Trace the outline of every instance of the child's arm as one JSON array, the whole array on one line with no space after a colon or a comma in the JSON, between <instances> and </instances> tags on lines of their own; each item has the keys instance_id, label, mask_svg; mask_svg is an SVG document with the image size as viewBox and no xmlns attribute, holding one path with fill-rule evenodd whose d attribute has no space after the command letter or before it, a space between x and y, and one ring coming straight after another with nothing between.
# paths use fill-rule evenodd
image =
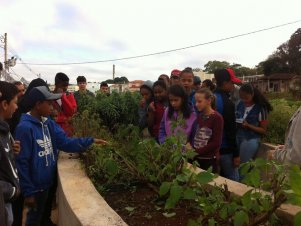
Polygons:
<instances>
[{"instance_id":1,"label":"child's arm","mask_svg":"<svg viewBox=\"0 0 301 226\"><path fill-rule=\"evenodd\" d=\"M161 120L159 132L158 139L160 144L164 143L167 135L166 133L165 126L166 121L165 123L165 117L163 116L162 120Z\"/></svg>"},{"instance_id":2,"label":"child's arm","mask_svg":"<svg viewBox=\"0 0 301 226\"><path fill-rule=\"evenodd\" d=\"M2 190L5 202L6 201L8 201L12 199L17 196L18 190L17 192L17 188L13 187L9 182L3 181L0 180L0 186Z\"/></svg>"},{"instance_id":3,"label":"child's arm","mask_svg":"<svg viewBox=\"0 0 301 226\"><path fill-rule=\"evenodd\" d=\"M75 114L76 110L77 107L75 98L74 97L72 93L71 95L71 93L67 95L68 94L64 93L61 98L62 104L62 109L64 113L67 117L71 117Z\"/></svg>"},{"instance_id":4,"label":"child's arm","mask_svg":"<svg viewBox=\"0 0 301 226\"><path fill-rule=\"evenodd\" d=\"M247 129L249 129L253 131L262 135L265 135L267 131L267 123L264 123L260 122L259 126L257 126L250 124L246 121L245 120L242 124L243 127Z\"/></svg>"},{"instance_id":5,"label":"child's arm","mask_svg":"<svg viewBox=\"0 0 301 226\"><path fill-rule=\"evenodd\" d=\"M17 138L20 142L21 146L21 151L17 157L16 159L16 163L18 171L20 182L21 190L24 196L25 197L29 197L36 193L36 189L31 179L31 172L30 166L32 159L32 153L33 147L32 143L33 141L33 137L31 131L31 129L26 127L20 126L18 126L16 130L16 140Z\"/></svg>"},{"instance_id":6,"label":"child's arm","mask_svg":"<svg viewBox=\"0 0 301 226\"><path fill-rule=\"evenodd\" d=\"M262 109L259 116L259 126L257 126L250 124L245 120L242 124L243 127L247 129L249 129L253 131L262 135L265 135L267 131L267 127L268 123L267 119L268 111L267 113L266 109L262 108Z\"/></svg>"},{"instance_id":7,"label":"child's arm","mask_svg":"<svg viewBox=\"0 0 301 226\"><path fill-rule=\"evenodd\" d=\"M214 118L213 122L214 122L212 130L212 135L210 139L208 141L207 145L201 148L197 149L196 150L196 151L199 155L206 156L210 154L211 153L212 155L216 154L215 151L220 149L221 143L222 143L223 125L224 124L223 120L221 116L218 116Z\"/></svg>"},{"instance_id":8,"label":"child's arm","mask_svg":"<svg viewBox=\"0 0 301 226\"><path fill-rule=\"evenodd\" d=\"M154 102L152 102L149 106L147 117L147 122L149 130L149 132L150 130L152 134L153 132L153 128L155 120L155 109Z\"/></svg>"},{"instance_id":9,"label":"child's arm","mask_svg":"<svg viewBox=\"0 0 301 226\"><path fill-rule=\"evenodd\" d=\"M66 134L62 128L57 124L53 122L54 126L54 131L55 137L57 144L57 148L62 151L74 153L75 152L81 152L85 151L88 147L94 143L99 144L107 144L107 142L101 139L95 139L91 137L81 138L68 138Z\"/></svg>"}]
</instances>

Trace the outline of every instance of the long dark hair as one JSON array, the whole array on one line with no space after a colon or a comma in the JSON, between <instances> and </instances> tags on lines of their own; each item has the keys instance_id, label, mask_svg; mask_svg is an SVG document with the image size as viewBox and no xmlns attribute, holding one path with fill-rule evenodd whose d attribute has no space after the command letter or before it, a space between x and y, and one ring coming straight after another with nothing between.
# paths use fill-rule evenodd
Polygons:
<instances>
[{"instance_id":1,"label":"long dark hair","mask_svg":"<svg viewBox=\"0 0 301 226\"><path fill-rule=\"evenodd\" d=\"M184 89L181 85L176 84L169 87L168 94L174 95L174 96L182 98L182 102L181 111L183 113L183 117L187 119L188 118L190 117L191 111L191 107L189 103L188 96ZM172 118L173 115L175 110L174 109L171 105L169 100L168 115L169 116L167 117Z\"/></svg>"},{"instance_id":2,"label":"long dark hair","mask_svg":"<svg viewBox=\"0 0 301 226\"><path fill-rule=\"evenodd\" d=\"M253 85L249 83L246 83L241 86L239 91L242 92L244 92L253 95L253 99L254 103L259 105L260 107L264 108L269 112L273 110L273 108L265 96L255 87L253 87Z\"/></svg>"},{"instance_id":3,"label":"long dark hair","mask_svg":"<svg viewBox=\"0 0 301 226\"><path fill-rule=\"evenodd\" d=\"M207 79L202 82L208 87L206 88L208 88L213 92L215 90L216 86L215 85L211 80Z\"/></svg>"}]
</instances>

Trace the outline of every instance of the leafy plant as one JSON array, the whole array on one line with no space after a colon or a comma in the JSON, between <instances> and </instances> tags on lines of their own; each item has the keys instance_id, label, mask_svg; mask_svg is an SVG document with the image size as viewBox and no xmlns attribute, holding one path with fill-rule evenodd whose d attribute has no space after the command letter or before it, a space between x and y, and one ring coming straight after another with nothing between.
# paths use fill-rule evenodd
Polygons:
<instances>
[{"instance_id":1,"label":"leafy plant","mask_svg":"<svg viewBox=\"0 0 301 226\"><path fill-rule=\"evenodd\" d=\"M194 208L200 211L200 215L198 219L191 220L189 225L265 225L268 221L270 225L280 224L275 212L282 203L288 202L296 204L301 204L301 173L299 168L294 167L289 170L285 167L274 162L270 162L260 159L243 164L240 171L244 174L244 183L250 186L250 190L241 197L237 197L229 192L227 185L219 186L208 186L208 183L213 181L216 176L210 170L198 173L193 170L197 167L197 163L193 163L189 169L188 164L195 156L195 152L184 148L185 140L180 134L167 138L163 145L159 145L153 140L142 140L139 133L139 128L130 122L136 121L127 115L137 111L128 108L127 104L134 98L131 93L120 95L115 93L109 97L100 95L92 102L87 103L87 109L78 114L74 120L74 125L78 135L92 135L96 137L104 137L110 144L106 146L93 146L90 151L85 153L83 160L86 164L87 172L100 191L120 184L128 186L133 183L141 183L146 184L159 194L161 200L165 200L164 211L166 218L174 215L173 210L182 201L188 202ZM290 111L296 106L292 103L280 101L274 103L287 106L283 109ZM299 225L301 218L299 213L295 218L295 225ZM174 129L181 125L181 120L172 124ZM135 101L131 108L136 106ZM118 117L123 118L123 122Z\"/></svg>"},{"instance_id":2,"label":"leafy plant","mask_svg":"<svg viewBox=\"0 0 301 226\"><path fill-rule=\"evenodd\" d=\"M291 117L297 110L301 105L301 101L290 101L283 99L275 99L270 101L272 105L274 110L269 114L269 119L268 130L267 134L264 138L264 142L266 142L278 144L282 144L284 143L285 133L288 123Z\"/></svg>"}]
</instances>

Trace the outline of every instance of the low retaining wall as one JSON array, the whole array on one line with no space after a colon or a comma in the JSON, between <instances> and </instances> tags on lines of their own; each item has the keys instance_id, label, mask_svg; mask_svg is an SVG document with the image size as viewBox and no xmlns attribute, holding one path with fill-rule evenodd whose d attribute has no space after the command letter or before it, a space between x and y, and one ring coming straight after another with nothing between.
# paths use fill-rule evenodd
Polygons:
<instances>
[{"instance_id":1,"label":"low retaining wall","mask_svg":"<svg viewBox=\"0 0 301 226\"><path fill-rule=\"evenodd\" d=\"M127 225L121 218L105 201L99 194L90 180L86 175L79 160L77 159L70 159L70 155L65 153L61 153L58 164L59 185L58 186L58 203L59 217L58 226L125 226ZM226 179L227 178L219 177L209 184L213 185L221 185L226 183L230 192L238 196L244 195L250 188L243 184ZM277 211L277 215L292 224L295 214L301 211L301 207L290 205L282 205ZM257 154L258 157L266 158L269 150L274 149L275 146L268 144L263 144ZM197 169L197 171L202 171L201 169Z\"/></svg>"},{"instance_id":2,"label":"low retaining wall","mask_svg":"<svg viewBox=\"0 0 301 226\"><path fill-rule=\"evenodd\" d=\"M128 226L122 219L105 201L99 194L90 180L86 175L79 160L77 159L70 159L70 155L65 153L61 152L58 164L58 205L59 214L58 219L58 225L61 226Z\"/></svg>"}]
</instances>

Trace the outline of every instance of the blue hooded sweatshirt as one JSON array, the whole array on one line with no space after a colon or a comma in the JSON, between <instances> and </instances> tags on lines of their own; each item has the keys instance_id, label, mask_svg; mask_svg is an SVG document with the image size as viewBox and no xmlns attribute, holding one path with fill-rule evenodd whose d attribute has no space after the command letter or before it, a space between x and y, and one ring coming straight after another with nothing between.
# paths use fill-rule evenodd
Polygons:
<instances>
[{"instance_id":1,"label":"blue hooded sweatshirt","mask_svg":"<svg viewBox=\"0 0 301 226\"><path fill-rule=\"evenodd\" d=\"M16 160L20 181L21 191L25 197L29 197L40 191L48 189L53 184L56 171L59 149L68 152L82 152L94 142L93 138L68 138L62 128L51 119L45 118L41 121L27 113L22 115L20 122L16 129L16 140L19 140L21 144L21 151Z\"/></svg>"}]
</instances>

